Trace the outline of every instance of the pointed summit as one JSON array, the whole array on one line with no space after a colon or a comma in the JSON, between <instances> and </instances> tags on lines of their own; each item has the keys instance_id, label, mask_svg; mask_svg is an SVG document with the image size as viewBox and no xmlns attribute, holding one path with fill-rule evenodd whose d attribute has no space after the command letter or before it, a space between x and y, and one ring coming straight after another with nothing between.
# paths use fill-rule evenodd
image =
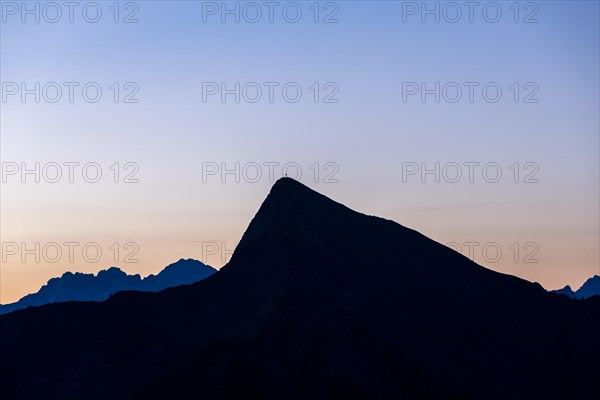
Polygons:
<instances>
[{"instance_id":1,"label":"pointed summit","mask_svg":"<svg viewBox=\"0 0 600 400\"><path fill-rule=\"evenodd\" d=\"M291 178L284 177L275 182L271 190L248 227L236 249L226 269L239 264L250 265L281 257L274 253L289 253L287 249L302 242L302 248L311 245L318 247L320 253L334 251L344 252L347 246L355 247L353 242L362 237L365 231L371 223L383 223L387 226L402 229L408 234L418 234L392 222L358 213Z\"/></svg>"},{"instance_id":2,"label":"pointed summit","mask_svg":"<svg viewBox=\"0 0 600 400\"><path fill-rule=\"evenodd\" d=\"M399 291L397 301L423 297L420 301L426 303L446 296L460 302L479 302L493 295L517 298L521 295L527 297L545 292L539 285L483 268L455 251L393 221L356 212L290 178L281 178L274 185L244 234L225 270L248 271L272 276L282 273L309 276L314 280L311 286L318 284L322 287L309 289L332 293L330 286L343 291L353 292L364 290L363 295L376 299L381 288L391 292ZM427 296L436 293L435 299Z\"/></svg>"},{"instance_id":3,"label":"pointed summit","mask_svg":"<svg viewBox=\"0 0 600 400\"><path fill-rule=\"evenodd\" d=\"M285 188L295 188L299 190L307 189L312 191L308 187L296 180L292 178L288 177L282 177L276 181L273 185L271 189L271 193L280 190L285 190Z\"/></svg>"},{"instance_id":4,"label":"pointed summit","mask_svg":"<svg viewBox=\"0 0 600 400\"><path fill-rule=\"evenodd\" d=\"M276 181L272 187L270 192L258 211L256 217L262 216L267 213L272 213L285 211L292 218L294 212L299 212L300 209L307 210L311 210L317 214L325 211L332 206L337 206L346 207L311 189L298 181L288 177L283 177Z\"/></svg>"}]
</instances>

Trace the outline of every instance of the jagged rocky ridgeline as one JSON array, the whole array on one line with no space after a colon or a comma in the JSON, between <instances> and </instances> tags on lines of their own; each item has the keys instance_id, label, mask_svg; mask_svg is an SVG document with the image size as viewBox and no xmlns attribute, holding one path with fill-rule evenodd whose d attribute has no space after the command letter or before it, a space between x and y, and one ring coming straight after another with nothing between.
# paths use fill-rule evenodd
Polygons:
<instances>
[{"instance_id":1,"label":"jagged rocky ridgeline","mask_svg":"<svg viewBox=\"0 0 600 400\"><path fill-rule=\"evenodd\" d=\"M124 290L147 291L158 291L185 284L191 284L206 278L216 272L214 268L196 260L188 259L182 259L166 267L156 275L150 275L144 278L139 275L129 275L116 267L112 267L94 274L76 273L66 272L61 277L50 279L38 292L25 296L15 303L0 305L0 314L2 314L21 309L55 303L70 301L104 301L111 295Z\"/></svg>"},{"instance_id":2,"label":"jagged rocky ridgeline","mask_svg":"<svg viewBox=\"0 0 600 400\"><path fill-rule=\"evenodd\" d=\"M554 290L553 293L562 294L566 295L571 298L576 299L586 299L593 296L600 295L600 276L596 275L586 281L577 291L573 291L571 287L568 285L563 288L558 290Z\"/></svg>"}]
</instances>

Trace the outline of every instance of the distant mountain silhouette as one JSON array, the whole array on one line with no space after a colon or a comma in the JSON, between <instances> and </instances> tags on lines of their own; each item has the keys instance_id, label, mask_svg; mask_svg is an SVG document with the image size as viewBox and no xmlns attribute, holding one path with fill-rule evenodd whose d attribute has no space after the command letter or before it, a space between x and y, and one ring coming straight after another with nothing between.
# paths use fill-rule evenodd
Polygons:
<instances>
[{"instance_id":1,"label":"distant mountain silhouette","mask_svg":"<svg viewBox=\"0 0 600 400\"><path fill-rule=\"evenodd\" d=\"M104 301L112 294L125 290L150 291L159 291L171 287L198 282L214 273L215 269L196 260L188 259L182 259L166 267L158 275L151 275L143 279L138 275L128 275L117 267L112 267L107 270L100 271L97 275L91 274L66 272L59 278L52 278L36 293L25 296L17 302L0 306L0 314L8 313L15 310L52 303L71 301Z\"/></svg>"},{"instance_id":2,"label":"distant mountain silhouette","mask_svg":"<svg viewBox=\"0 0 600 400\"><path fill-rule=\"evenodd\" d=\"M575 299L586 299L596 295L600 295L600 276L596 275L587 280L577 291L573 291L569 285L568 285L561 289L552 291L554 293L567 295L569 297Z\"/></svg>"},{"instance_id":3,"label":"distant mountain silhouette","mask_svg":"<svg viewBox=\"0 0 600 400\"><path fill-rule=\"evenodd\" d=\"M567 285L563 288L558 290L550 291L553 293L566 295L567 296L574 299L576 298L576 294L575 293L569 285Z\"/></svg>"},{"instance_id":4,"label":"distant mountain silhouette","mask_svg":"<svg viewBox=\"0 0 600 400\"><path fill-rule=\"evenodd\" d=\"M7 399L374 399L541 399L594 398L600 391L600 345L600 300L597 296L580 302L545 291L540 285L483 268L457 252L393 221L357 213L287 177L276 182L237 246L230 262L219 272L195 284L168 289L159 293L119 292L104 302L67 302L17 311L0 317L0 398Z\"/></svg>"}]
</instances>

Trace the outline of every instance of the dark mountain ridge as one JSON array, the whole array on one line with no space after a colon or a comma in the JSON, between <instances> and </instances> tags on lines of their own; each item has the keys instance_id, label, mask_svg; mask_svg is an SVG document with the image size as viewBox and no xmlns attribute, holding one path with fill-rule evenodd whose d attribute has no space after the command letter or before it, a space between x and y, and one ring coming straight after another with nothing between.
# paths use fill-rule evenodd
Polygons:
<instances>
[{"instance_id":1,"label":"dark mountain ridge","mask_svg":"<svg viewBox=\"0 0 600 400\"><path fill-rule=\"evenodd\" d=\"M600 276L596 275L587 280L577 291L573 291L571 287L568 285L561 289L552 291L554 293L567 295L569 297L575 299L586 299L593 296L600 295Z\"/></svg>"},{"instance_id":2,"label":"dark mountain ridge","mask_svg":"<svg viewBox=\"0 0 600 400\"><path fill-rule=\"evenodd\" d=\"M115 398L163 399L168 398L236 399L242 397L268 399L535 399L557 399L587 396L600 390L597 340L600 329L600 303L595 297L581 302L547 292L539 285L488 270L456 252L392 221L357 213L291 179L278 180L244 234L230 262L219 273L195 284L153 293L119 292L104 303L63 303L15 312L0 318L0 397L5 398Z\"/></svg>"},{"instance_id":3,"label":"dark mountain ridge","mask_svg":"<svg viewBox=\"0 0 600 400\"><path fill-rule=\"evenodd\" d=\"M0 305L0 314L11 312L15 310L52 303L71 301L104 301L112 294L125 290L150 291L159 291L171 287L198 282L215 273L215 269L199 261L190 259L182 259L167 266L156 275L152 275L142 278L139 274L129 275L116 267L112 267L106 270L99 271L96 275L92 274L66 272L61 277L50 279L38 292L25 296L15 303Z\"/></svg>"}]
</instances>

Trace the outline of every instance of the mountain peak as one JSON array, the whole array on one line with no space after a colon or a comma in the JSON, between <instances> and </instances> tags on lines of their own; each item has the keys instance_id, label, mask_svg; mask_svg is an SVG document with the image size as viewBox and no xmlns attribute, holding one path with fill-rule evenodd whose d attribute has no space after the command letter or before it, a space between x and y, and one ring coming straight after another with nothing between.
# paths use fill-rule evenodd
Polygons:
<instances>
[{"instance_id":1,"label":"mountain peak","mask_svg":"<svg viewBox=\"0 0 600 400\"><path fill-rule=\"evenodd\" d=\"M586 280L584 284L577 290L573 291L571 287L568 285L561 289L552 291L553 293L562 294L566 295L574 299L585 299L596 295L600 295L600 276L594 274L594 276Z\"/></svg>"},{"instance_id":2,"label":"mountain peak","mask_svg":"<svg viewBox=\"0 0 600 400\"><path fill-rule=\"evenodd\" d=\"M288 203L292 202L296 203L300 200L305 201L310 198L323 198L327 199L325 196L317 192L296 180L288 177L283 177L276 181L273 185L269 194L262 204L265 205L273 205L273 203Z\"/></svg>"},{"instance_id":3,"label":"mountain peak","mask_svg":"<svg viewBox=\"0 0 600 400\"><path fill-rule=\"evenodd\" d=\"M114 266L113 266L109 268L108 269L99 271L97 275L97 277L110 277L123 276L128 275L119 268Z\"/></svg>"},{"instance_id":4,"label":"mountain peak","mask_svg":"<svg viewBox=\"0 0 600 400\"><path fill-rule=\"evenodd\" d=\"M159 291L171 287L194 283L206 278L216 272L215 269L199 261L191 259L182 259L164 268L158 275L151 275L142 279L139 274L129 275L116 266L100 271L95 275L93 273L65 272L61 277L51 278L38 292L30 294L13 303L0 306L0 315L19 309L51 303L71 301L104 301L111 295L120 291L128 290L141 291Z\"/></svg>"},{"instance_id":5,"label":"mountain peak","mask_svg":"<svg viewBox=\"0 0 600 400\"><path fill-rule=\"evenodd\" d=\"M279 187L285 186L294 185L298 187L307 187L295 179L288 177L281 177L273 184L272 189L272 190Z\"/></svg>"},{"instance_id":6,"label":"mountain peak","mask_svg":"<svg viewBox=\"0 0 600 400\"><path fill-rule=\"evenodd\" d=\"M490 276L501 275L483 268L476 270L473 262L453 250L393 221L357 212L313 190L292 178L281 178L274 185L244 234L225 270L251 271L267 276L281 273L289 275L310 271L321 279L328 274L330 279L352 279L361 280L364 275L378 274L383 282L390 282L392 274L404 284L410 282L415 286L426 285L432 290L439 280L440 287L434 288L441 292L447 291L446 282L455 281L457 287L463 287L477 275ZM502 276L498 279L513 281L521 290L532 290L533 284L512 277L508 278ZM336 269L330 266L342 263L345 267ZM435 279L424 279L423 276L435 276ZM485 293L481 286L474 291ZM381 265L387 265L386 271Z\"/></svg>"},{"instance_id":7,"label":"mountain peak","mask_svg":"<svg viewBox=\"0 0 600 400\"><path fill-rule=\"evenodd\" d=\"M583 299L591 297L595 295L600 295L600 276L596 275L587 280L576 293L578 298L583 298Z\"/></svg>"},{"instance_id":8,"label":"mountain peak","mask_svg":"<svg viewBox=\"0 0 600 400\"><path fill-rule=\"evenodd\" d=\"M261 260L267 261L269 253L276 257L286 252L286 248L299 241L312 242L319 242L324 246L329 246L328 242L337 235L338 229L348 232L344 227L355 223L357 216L359 220L367 216L358 213L293 179L288 177L283 177L275 182L271 190L247 228L234 253L228 266L235 265L241 260L252 260L252 264L261 265ZM248 265L246 261L240 264Z\"/></svg>"}]
</instances>

